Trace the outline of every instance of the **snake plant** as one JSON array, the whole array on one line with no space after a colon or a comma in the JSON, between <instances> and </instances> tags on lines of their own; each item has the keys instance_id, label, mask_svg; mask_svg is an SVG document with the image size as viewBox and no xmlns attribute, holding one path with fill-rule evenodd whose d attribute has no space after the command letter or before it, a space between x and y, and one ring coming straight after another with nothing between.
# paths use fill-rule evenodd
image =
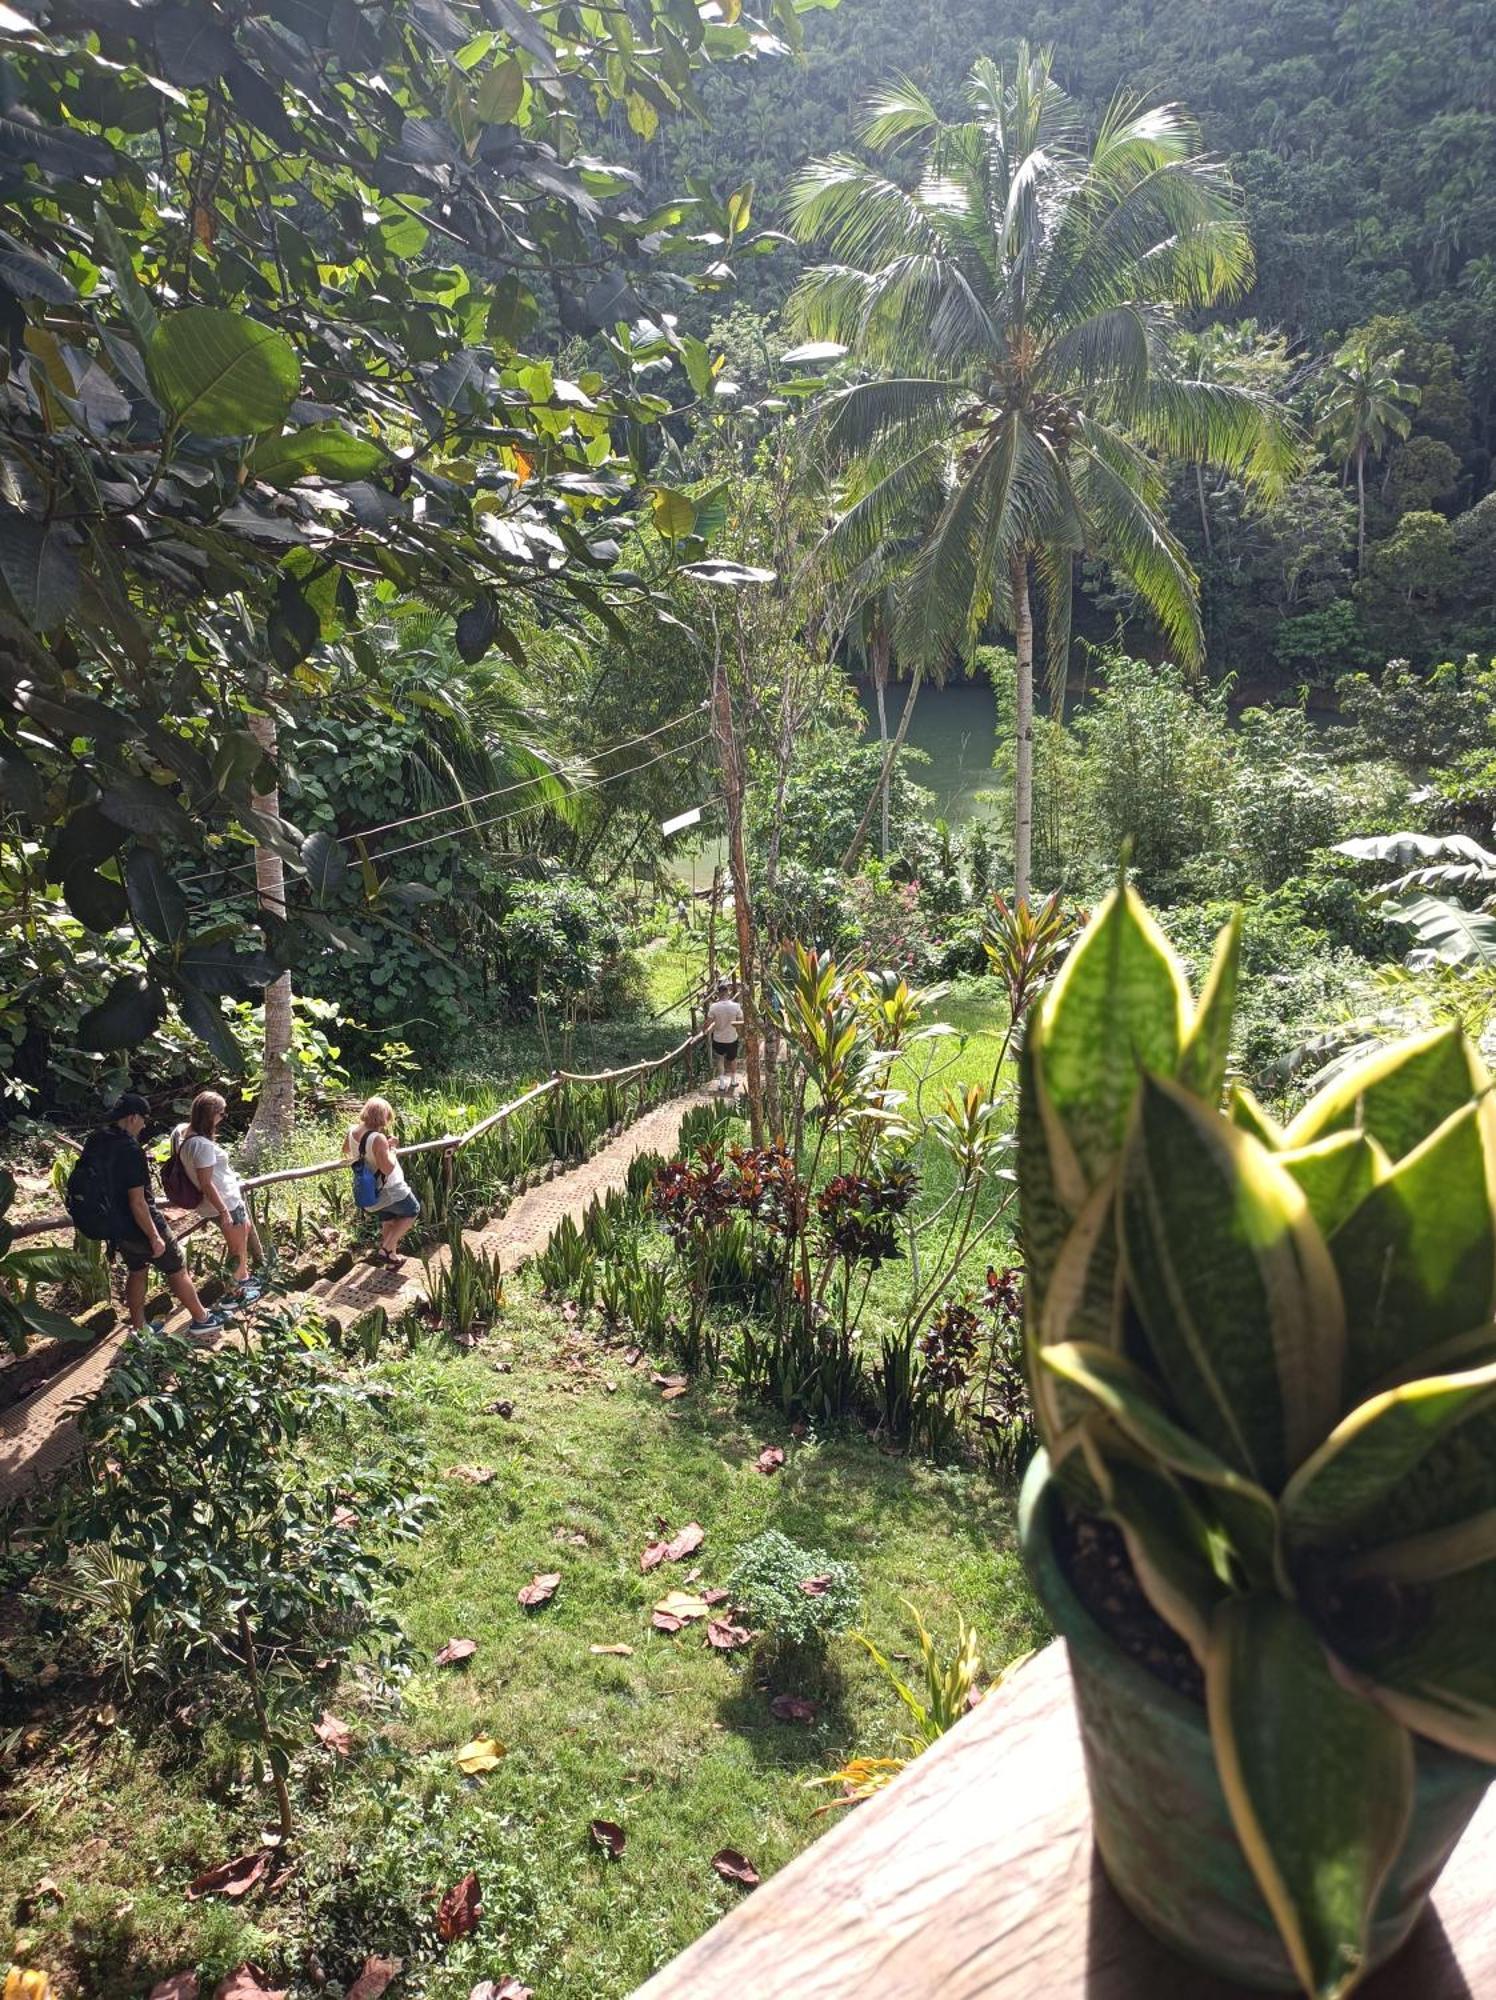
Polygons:
<instances>
[{"instance_id":1,"label":"snake plant","mask_svg":"<svg viewBox=\"0 0 1496 2000\"><path fill-rule=\"evenodd\" d=\"M1414 1791L1414 1738L1496 1761L1496 1103L1481 1058L1453 1025L1385 1048L1327 1086L1284 1128L1225 1079L1240 926L1224 931L1198 1001L1168 943L1131 890L1120 889L1098 911L1026 1031L1020 1111L1020 1168L1027 1275L1026 1343L1039 1427L1062 1488L1116 1523L1146 1596L1200 1663L1215 1761L1238 1837L1306 1994L1338 2000L1362 1978L1370 1914L1404 1840Z\"/></svg>"}]
</instances>

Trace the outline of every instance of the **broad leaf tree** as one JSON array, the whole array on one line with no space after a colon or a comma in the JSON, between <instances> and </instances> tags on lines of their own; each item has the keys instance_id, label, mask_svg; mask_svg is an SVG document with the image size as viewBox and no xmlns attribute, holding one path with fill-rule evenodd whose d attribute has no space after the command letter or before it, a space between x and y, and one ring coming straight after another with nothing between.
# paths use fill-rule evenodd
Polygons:
<instances>
[{"instance_id":1,"label":"broad leaf tree","mask_svg":"<svg viewBox=\"0 0 1496 2000\"><path fill-rule=\"evenodd\" d=\"M668 309L700 282L728 283L724 252L701 274L695 198L649 214L632 171L602 156L610 122L647 136L662 116L694 110L696 69L779 47L771 22L695 0L637 0L626 8L532 8L523 0L55 0L0 9L5 94L0 133L6 228L0 239L5 392L0 412L0 829L24 836L29 889L61 884L79 921L101 932L130 923L145 955L87 1020L88 1047L124 1051L154 1030L172 997L193 1030L228 1060L220 1001L260 993L301 954L339 942L315 906L325 849L309 851L277 791L276 734L331 683L325 642L343 637L358 656L364 619L414 597L455 616L463 657L522 653L518 624L591 616L608 625L641 581L612 577L620 522L646 473L650 425L672 408L657 379L686 350ZM222 835L243 843L245 923L193 935L175 878ZM165 883L162 896L136 894L138 853ZM582 360L568 376L550 359L564 335ZM274 865L287 876L289 921L275 912ZM742 200L734 249L752 234Z\"/></svg>"},{"instance_id":2,"label":"broad leaf tree","mask_svg":"<svg viewBox=\"0 0 1496 2000\"><path fill-rule=\"evenodd\" d=\"M1252 386L1184 377L1168 360L1178 312L1234 297L1251 279L1252 256L1238 191L1182 111L1119 97L1092 138L1051 72L1051 55L1022 46L1011 65L979 61L968 83L969 118L947 123L918 87L902 81L874 99L860 135L878 163L842 154L811 164L789 199L794 234L825 245L832 259L806 274L790 303L799 330L841 344L867 378L833 394L825 416L829 450L864 467L859 498L836 520L831 539L841 560L857 562L922 513L933 515L900 591L895 650L911 666L934 665L971 648L991 617L1014 633L1017 656L1016 892L1029 892L1036 584L1052 693L1061 697L1068 663L1073 563L1083 553L1103 558L1127 578L1186 663L1202 652L1196 576L1166 517L1162 454L1221 465L1254 486L1278 482L1295 464L1296 444L1285 416ZM917 177L901 157L913 145L922 149Z\"/></svg>"}]
</instances>

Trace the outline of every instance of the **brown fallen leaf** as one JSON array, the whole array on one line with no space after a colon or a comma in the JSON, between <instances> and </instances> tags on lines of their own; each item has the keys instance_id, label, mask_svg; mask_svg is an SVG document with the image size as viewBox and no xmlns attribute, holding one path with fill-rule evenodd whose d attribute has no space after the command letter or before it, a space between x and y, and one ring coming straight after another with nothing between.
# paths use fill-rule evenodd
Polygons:
<instances>
[{"instance_id":1,"label":"brown fallen leaf","mask_svg":"<svg viewBox=\"0 0 1496 2000\"><path fill-rule=\"evenodd\" d=\"M403 1966L400 1959L369 1955L361 1972L347 1992L346 2000L379 2000Z\"/></svg>"},{"instance_id":2,"label":"brown fallen leaf","mask_svg":"<svg viewBox=\"0 0 1496 2000\"><path fill-rule=\"evenodd\" d=\"M480 1486L490 1483L496 1476L493 1468L475 1464L463 1464L449 1467L445 1476L451 1479Z\"/></svg>"},{"instance_id":3,"label":"brown fallen leaf","mask_svg":"<svg viewBox=\"0 0 1496 2000\"><path fill-rule=\"evenodd\" d=\"M338 1506L334 1511L331 1517L331 1525L336 1528L346 1530L356 1527L360 1518L357 1512L346 1506Z\"/></svg>"},{"instance_id":4,"label":"brown fallen leaf","mask_svg":"<svg viewBox=\"0 0 1496 2000\"><path fill-rule=\"evenodd\" d=\"M528 1585L521 1587L517 1594L517 1601L523 1608L532 1609L541 1606L552 1598L561 1580L561 1573L537 1573Z\"/></svg>"},{"instance_id":5,"label":"brown fallen leaf","mask_svg":"<svg viewBox=\"0 0 1496 2000\"><path fill-rule=\"evenodd\" d=\"M829 1573L800 1579L798 1588L806 1595L812 1597L824 1596L831 1586L832 1579Z\"/></svg>"},{"instance_id":6,"label":"brown fallen leaf","mask_svg":"<svg viewBox=\"0 0 1496 2000\"><path fill-rule=\"evenodd\" d=\"M736 1850L725 1848L712 1857L711 1866L722 1879L750 1887L758 1885L761 1879L757 1870L748 1859Z\"/></svg>"},{"instance_id":7,"label":"brown fallen leaf","mask_svg":"<svg viewBox=\"0 0 1496 2000\"><path fill-rule=\"evenodd\" d=\"M782 1468L785 1462L785 1454L782 1448L775 1446L769 1446L762 1449L756 1462L758 1470L767 1476Z\"/></svg>"},{"instance_id":8,"label":"brown fallen leaf","mask_svg":"<svg viewBox=\"0 0 1496 2000\"><path fill-rule=\"evenodd\" d=\"M314 1727L314 1735L339 1758L348 1758L352 1749L352 1731L348 1724L324 1710L320 1720Z\"/></svg>"},{"instance_id":9,"label":"brown fallen leaf","mask_svg":"<svg viewBox=\"0 0 1496 2000\"><path fill-rule=\"evenodd\" d=\"M668 1552L668 1544L663 1540L653 1542L646 1547L640 1557L640 1571L646 1573L657 1567L666 1560Z\"/></svg>"},{"instance_id":10,"label":"brown fallen leaf","mask_svg":"<svg viewBox=\"0 0 1496 2000\"><path fill-rule=\"evenodd\" d=\"M627 1836L625 1830L616 1823L600 1819L595 1819L590 1822L589 1832L592 1839L613 1861L621 1859L626 1843Z\"/></svg>"},{"instance_id":11,"label":"brown fallen leaf","mask_svg":"<svg viewBox=\"0 0 1496 2000\"><path fill-rule=\"evenodd\" d=\"M696 1551L704 1543L705 1533L699 1523L692 1521L678 1532L667 1545L666 1554L668 1560L678 1562Z\"/></svg>"},{"instance_id":12,"label":"brown fallen leaf","mask_svg":"<svg viewBox=\"0 0 1496 2000\"><path fill-rule=\"evenodd\" d=\"M667 1374L656 1371L651 1376L651 1382L663 1389L688 1387L689 1378L681 1374Z\"/></svg>"},{"instance_id":13,"label":"brown fallen leaf","mask_svg":"<svg viewBox=\"0 0 1496 2000\"><path fill-rule=\"evenodd\" d=\"M148 2000L199 2000L200 1988L197 1972L189 1969L178 1972L155 1984L148 1995Z\"/></svg>"},{"instance_id":14,"label":"brown fallen leaf","mask_svg":"<svg viewBox=\"0 0 1496 2000\"><path fill-rule=\"evenodd\" d=\"M652 1614L652 1624L654 1628L669 1633L676 1633L684 1629L684 1620L670 1613L657 1609Z\"/></svg>"},{"instance_id":15,"label":"brown fallen leaf","mask_svg":"<svg viewBox=\"0 0 1496 2000\"><path fill-rule=\"evenodd\" d=\"M506 1975L497 1980L483 1980L471 1989L469 2000L533 2000L533 1989L523 1983L514 1975Z\"/></svg>"},{"instance_id":16,"label":"brown fallen leaf","mask_svg":"<svg viewBox=\"0 0 1496 2000\"><path fill-rule=\"evenodd\" d=\"M626 1644L610 1644L592 1645L589 1649L590 1654L597 1656L608 1656L633 1657L633 1648Z\"/></svg>"},{"instance_id":17,"label":"brown fallen leaf","mask_svg":"<svg viewBox=\"0 0 1496 2000\"><path fill-rule=\"evenodd\" d=\"M579 1319L579 1309L575 1301L567 1300L561 1305L561 1315L564 1320L573 1323Z\"/></svg>"},{"instance_id":18,"label":"brown fallen leaf","mask_svg":"<svg viewBox=\"0 0 1496 2000\"><path fill-rule=\"evenodd\" d=\"M708 1644L717 1650L732 1650L749 1645L752 1641L753 1634L745 1628L724 1621L712 1620L707 1623L706 1632Z\"/></svg>"},{"instance_id":19,"label":"brown fallen leaf","mask_svg":"<svg viewBox=\"0 0 1496 2000\"><path fill-rule=\"evenodd\" d=\"M205 1871L192 1881L186 1891L187 1900L194 1900L210 1895L221 1895L232 1900L240 1899L264 1877L270 1865L270 1855L263 1848L253 1853L241 1856Z\"/></svg>"},{"instance_id":20,"label":"brown fallen leaf","mask_svg":"<svg viewBox=\"0 0 1496 2000\"><path fill-rule=\"evenodd\" d=\"M702 1600L709 1606L715 1606L728 1601L731 1593L726 1588L711 1588L701 1592Z\"/></svg>"},{"instance_id":21,"label":"brown fallen leaf","mask_svg":"<svg viewBox=\"0 0 1496 2000\"><path fill-rule=\"evenodd\" d=\"M772 1714L777 1720L805 1724L814 1723L818 1715L818 1704L814 1701L797 1695L779 1694L774 1697L770 1705Z\"/></svg>"},{"instance_id":22,"label":"brown fallen leaf","mask_svg":"<svg viewBox=\"0 0 1496 2000\"><path fill-rule=\"evenodd\" d=\"M449 1640L434 1657L434 1665L441 1667L453 1665L471 1658L477 1649L477 1642L471 1638L459 1637Z\"/></svg>"},{"instance_id":23,"label":"brown fallen leaf","mask_svg":"<svg viewBox=\"0 0 1496 2000\"><path fill-rule=\"evenodd\" d=\"M684 1385L668 1387L663 1390L661 1396L662 1402L667 1402L681 1398L688 1393L688 1385Z\"/></svg>"},{"instance_id":24,"label":"brown fallen leaf","mask_svg":"<svg viewBox=\"0 0 1496 2000\"><path fill-rule=\"evenodd\" d=\"M272 1989L264 1985L256 1969L247 1962L228 1975L215 1990L214 2000L287 2000L288 1989Z\"/></svg>"},{"instance_id":25,"label":"brown fallen leaf","mask_svg":"<svg viewBox=\"0 0 1496 2000\"><path fill-rule=\"evenodd\" d=\"M437 1933L441 1941L449 1943L472 1932L477 1928L482 1912L481 1888L477 1874L471 1871L466 1874L442 1896L436 1916Z\"/></svg>"}]
</instances>

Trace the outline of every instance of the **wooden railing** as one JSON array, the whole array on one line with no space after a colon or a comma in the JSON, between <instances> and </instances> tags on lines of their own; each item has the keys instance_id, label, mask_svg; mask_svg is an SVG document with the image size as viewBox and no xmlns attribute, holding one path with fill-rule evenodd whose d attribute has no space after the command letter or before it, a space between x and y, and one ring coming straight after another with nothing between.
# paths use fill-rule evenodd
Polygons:
<instances>
[{"instance_id":1,"label":"wooden railing","mask_svg":"<svg viewBox=\"0 0 1496 2000\"><path fill-rule=\"evenodd\" d=\"M706 1029L696 1029L670 1052L620 1069L589 1073L555 1070L550 1077L486 1116L461 1134L448 1134L398 1149L402 1159L430 1152L453 1153L506 1122L521 1111L570 1086L594 1087L612 1085L620 1088L677 1062L689 1063L691 1053L705 1042ZM241 1188L250 1191L340 1171L347 1173L350 1161L342 1155L333 1159L242 1178ZM14 1223L13 1237L31 1236L71 1228L70 1218L64 1213L32 1218Z\"/></svg>"}]
</instances>

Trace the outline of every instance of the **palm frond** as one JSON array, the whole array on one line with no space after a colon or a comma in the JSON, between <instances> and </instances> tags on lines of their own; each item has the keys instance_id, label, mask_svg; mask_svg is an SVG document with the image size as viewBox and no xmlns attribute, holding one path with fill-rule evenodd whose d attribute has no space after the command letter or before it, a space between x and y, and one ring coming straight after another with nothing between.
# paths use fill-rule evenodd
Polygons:
<instances>
[{"instance_id":1,"label":"palm frond","mask_svg":"<svg viewBox=\"0 0 1496 2000\"><path fill-rule=\"evenodd\" d=\"M959 409L969 394L961 385L932 378L889 377L855 385L833 392L819 405L816 414L818 437L834 463L847 461L895 442L904 454L915 453L932 439L946 435Z\"/></svg>"},{"instance_id":2,"label":"palm frond","mask_svg":"<svg viewBox=\"0 0 1496 2000\"><path fill-rule=\"evenodd\" d=\"M894 256L917 250L938 251L942 244L926 206L907 189L852 156L842 154L810 162L791 183L785 199L790 231L801 242L823 238L836 260L872 268Z\"/></svg>"},{"instance_id":3,"label":"palm frond","mask_svg":"<svg viewBox=\"0 0 1496 2000\"><path fill-rule=\"evenodd\" d=\"M877 151L894 151L909 138L926 136L940 125L939 114L926 94L907 76L901 76L870 96L862 121L857 126L857 136L862 143Z\"/></svg>"},{"instance_id":4,"label":"palm frond","mask_svg":"<svg viewBox=\"0 0 1496 2000\"><path fill-rule=\"evenodd\" d=\"M1280 492L1303 466L1304 438L1287 410L1272 397L1248 386L1212 381L1171 379L1155 375L1118 403L1117 411L1132 431L1153 449L1190 461L1219 466L1252 487L1270 493Z\"/></svg>"},{"instance_id":5,"label":"palm frond","mask_svg":"<svg viewBox=\"0 0 1496 2000\"><path fill-rule=\"evenodd\" d=\"M1140 455L1095 420L1082 419L1079 450L1073 457L1075 495L1087 521L1089 543L1126 577L1154 615L1183 665L1197 664L1204 650L1198 601L1198 581L1183 548L1167 526L1155 496L1139 476Z\"/></svg>"}]
</instances>

